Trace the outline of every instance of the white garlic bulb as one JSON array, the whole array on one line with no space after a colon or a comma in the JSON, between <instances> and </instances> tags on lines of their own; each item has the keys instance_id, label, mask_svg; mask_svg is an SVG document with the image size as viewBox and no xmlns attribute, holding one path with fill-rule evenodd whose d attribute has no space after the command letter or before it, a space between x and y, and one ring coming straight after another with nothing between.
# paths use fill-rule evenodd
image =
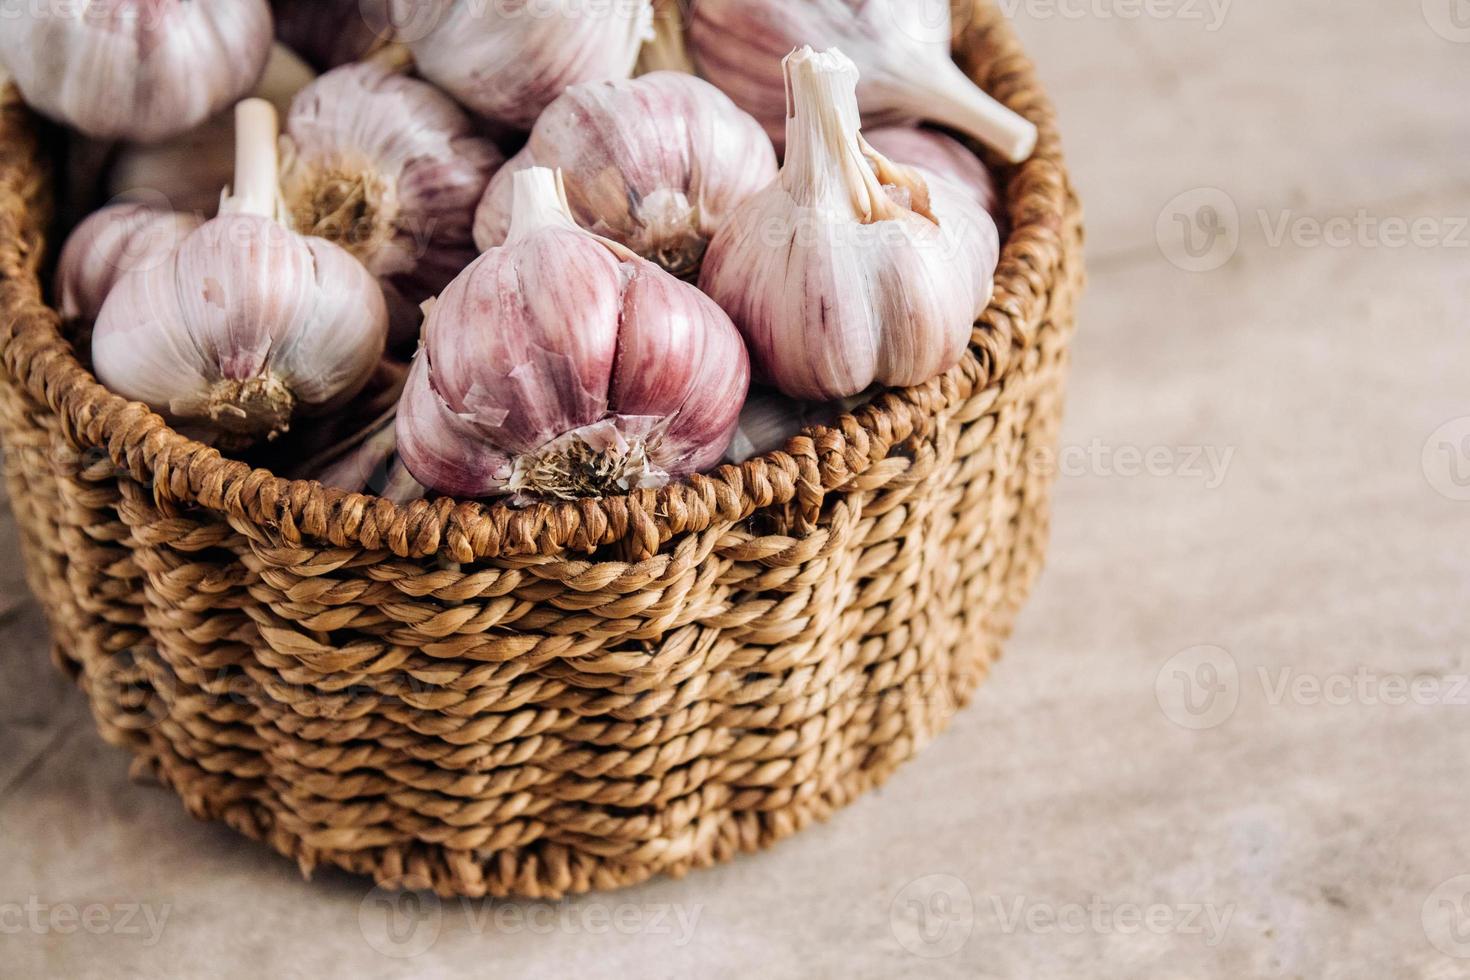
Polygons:
<instances>
[{"instance_id":1,"label":"white garlic bulb","mask_svg":"<svg viewBox=\"0 0 1470 980\"><path fill-rule=\"evenodd\" d=\"M62 249L56 275L56 290L59 312L67 321L90 321L95 319L106 298L123 275L134 270L151 268L165 261L185 238L202 224L202 219L194 215L164 210L143 203L122 203L107 206L87 217L73 230Z\"/></svg>"},{"instance_id":2,"label":"white garlic bulb","mask_svg":"<svg viewBox=\"0 0 1470 980\"><path fill-rule=\"evenodd\" d=\"M43 114L96 138L154 142L193 128L249 91L260 76L272 43L272 20L267 0L107 0L103 2L28 3L3 16L4 28L0 32L0 60L13 76L27 102Z\"/></svg>"},{"instance_id":3,"label":"white garlic bulb","mask_svg":"<svg viewBox=\"0 0 1470 980\"><path fill-rule=\"evenodd\" d=\"M892 386L917 385L954 366L965 351L973 322L988 304L1000 248L993 219L943 180L930 184L915 170L894 164L870 148L859 133L856 66L838 51L819 53L805 47L784 61L792 105L785 159L779 180L737 210L710 245L699 285L729 313L748 342L757 377L793 397L821 401L856 395L876 382Z\"/></svg>"},{"instance_id":4,"label":"white garlic bulb","mask_svg":"<svg viewBox=\"0 0 1470 980\"><path fill-rule=\"evenodd\" d=\"M392 0L398 39L412 50L419 75L438 85L481 116L519 129L529 129L541 112L568 87L582 82L630 77L643 43L653 37L652 0L496 0L487 11L484 0Z\"/></svg>"},{"instance_id":5,"label":"white garlic bulb","mask_svg":"<svg viewBox=\"0 0 1470 980\"><path fill-rule=\"evenodd\" d=\"M381 291L369 273L349 254L325 240L298 236L278 221L275 111L264 101L248 100L237 108L238 162L235 188L221 205L221 214L189 235L165 261L124 275L102 306L93 340L93 360L99 379L115 393L143 402L183 425L204 427L222 449L239 449L286 432L295 416L321 414L351 398L369 379L382 356L388 323Z\"/></svg>"},{"instance_id":6,"label":"white garlic bulb","mask_svg":"<svg viewBox=\"0 0 1470 980\"><path fill-rule=\"evenodd\" d=\"M588 83L571 87L546 110L533 129L527 146L492 180L476 215L475 240L482 250L503 244L510 224L514 174L537 165L561 170L574 217L583 227L626 246L679 277L696 274L709 240L736 207L774 180L778 169L774 149L758 123L712 86L694 76L672 72L656 72L633 80Z\"/></svg>"},{"instance_id":7,"label":"white garlic bulb","mask_svg":"<svg viewBox=\"0 0 1470 980\"><path fill-rule=\"evenodd\" d=\"M162 142L149 144L129 144L120 148L108 172L109 193L113 196L134 197L142 193L165 195L172 209L213 217L218 207L221 188L231 183L234 164L234 107L213 116L203 124ZM310 67L282 44L274 44L262 78L252 90L252 96L268 100L282 116L289 111L293 96L317 77Z\"/></svg>"},{"instance_id":8,"label":"white garlic bulb","mask_svg":"<svg viewBox=\"0 0 1470 980\"><path fill-rule=\"evenodd\" d=\"M956 128L990 146L1014 163L1030 157L1037 139L1037 127L980 90L950 58L952 19L947 0L701 0L693 6L689 40L699 72L765 125L774 140L780 141L785 124L786 96L780 67L782 55L801 45L840 49L855 61L862 75L858 96L865 123L875 125L921 119Z\"/></svg>"},{"instance_id":9,"label":"white garlic bulb","mask_svg":"<svg viewBox=\"0 0 1470 980\"><path fill-rule=\"evenodd\" d=\"M619 245L586 232L573 222L563 189L553 170L535 167L515 175L514 221L505 245L484 253L434 302L398 413L398 449L412 474L427 487L463 498L512 493L523 497L572 498L654 487L717 463L730 438L749 384L749 360L735 327L709 298Z\"/></svg>"},{"instance_id":10,"label":"white garlic bulb","mask_svg":"<svg viewBox=\"0 0 1470 980\"><path fill-rule=\"evenodd\" d=\"M495 144L477 135L472 121L451 99L426 82L402 76L378 63L361 63L334 69L300 91L292 103L283 138L282 194L297 231L331 240L358 258L381 281L393 312L393 344L414 339L421 319L417 305L435 295L478 255L472 231L476 207L491 176L505 160Z\"/></svg>"},{"instance_id":11,"label":"white garlic bulb","mask_svg":"<svg viewBox=\"0 0 1470 980\"><path fill-rule=\"evenodd\" d=\"M947 180L965 192L983 209L995 217L998 211L999 201L993 177L981 159L957 140L935 130L912 127L881 127L863 130L863 136L871 147L894 162L919 169L927 176Z\"/></svg>"}]
</instances>

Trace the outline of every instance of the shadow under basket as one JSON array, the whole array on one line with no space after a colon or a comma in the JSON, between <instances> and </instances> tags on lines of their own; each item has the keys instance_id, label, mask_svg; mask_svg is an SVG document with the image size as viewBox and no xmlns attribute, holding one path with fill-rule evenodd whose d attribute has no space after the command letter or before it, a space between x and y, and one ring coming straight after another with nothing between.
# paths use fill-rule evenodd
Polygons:
<instances>
[{"instance_id":1,"label":"shadow under basket","mask_svg":"<svg viewBox=\"0 0 1470 980\"><path fill-rule=\"evenodd\" d=\"M1039 149L1025 165L1000 169L1009 229L992 301L960 366L922 387L888 392L830 427L809 429L781 451L655 492L525 509L437 500L404 505L275 477L183 437L144 407L107 393L78 359L38 281L51 217L50 161L36 121L11 88L0 100L0 412L8 492L22 535L28 580L50 620L56 659L88 696L102 736L134 753L137 770L173 789L197 818L220 821L296 860L303 870L334 864L392 887L429 887L444 895L545 897L621 886L718 862L786 837L880 783L947 724L994 662L1044 558L1054 450L1082 265L1080 213L1062 162L1053 112L1011 30L992 3L978 3L957 32L956 58L981 85L1040 126Z\"/></svg>"}]
</instances>

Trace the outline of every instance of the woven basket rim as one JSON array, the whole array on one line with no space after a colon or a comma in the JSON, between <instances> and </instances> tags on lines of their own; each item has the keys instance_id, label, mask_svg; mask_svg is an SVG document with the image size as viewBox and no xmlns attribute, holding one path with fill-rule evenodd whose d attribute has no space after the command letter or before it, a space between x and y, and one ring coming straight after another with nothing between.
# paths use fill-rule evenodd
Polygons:
<instances>
[{"instance_id":1,"label":"woven basket rim","mask_svg":"<svg viewBox=\"0 0 1470 980\"><path fill-rule=\"evenodd\" d=\"M977 323L964 359L945 375L913 388L891 389L829 425L809 427L778 451L681 480L658 490L516 508L505 502L470 502L441 497L399 505L372 495L328 488L312 480L289 480L232 458L177 432L146 406L111 393L83 366L61 331L59 315L45 304L39 276L44 230L34 211L46 207L48 177L34 118L10 83L0 93L0 341L6 371L36 399L58 413L70 438L79 446L105 449L114 464L152 489L160 505L199 505L295 544L311 538L344 548L388 551L402 558L443 558L453 561L588 553L622 541L635 560L648 560L671 538L746 519L766 507L792 507L814 518L827 492L851 482L907 440L926 433L936 416L983 388L1005 379L1034 339L1026 325L1036 323L1064 253L1060 230L1071 199L1054 112L1012 30L993 1L974 3L968 23L957 25L954 58L978 84L1038 126L1039 138L1033 157L1008 172L1003 199L1011 230L1003 246L992 302Z\"/></svg>"}]
</instances>

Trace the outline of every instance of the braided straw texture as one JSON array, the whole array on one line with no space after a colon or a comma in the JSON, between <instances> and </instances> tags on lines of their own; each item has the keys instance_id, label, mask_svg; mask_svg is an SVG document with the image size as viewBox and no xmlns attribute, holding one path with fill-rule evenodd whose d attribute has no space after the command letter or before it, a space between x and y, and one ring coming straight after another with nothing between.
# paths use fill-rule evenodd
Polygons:
<instances>
[{"instance_id":1,"label":"braided straw texture","mask_svg":"<svg viewBox=\"0 0 1470 980\"><path fill-rule=\"evenodd\" d=\"M295 859L305 872L322 863L447 895L545 897L620 886L713 863L789 835L879 783L941 728L987 672L1041 566L1052 469L1039 464L1055 447L1081 264L1081 216L1063 167L1052 111L1012 33L990 2L963 14L956 57L988 89L1041 126L1037 155L1007 177L1009 235L993 300L961 365L933 383L887 394L831 427L807 431L781 452L659 491L523 510L442 500L405 506L274 477L182 437L143 407L107 393L81 364L43 298L38 276L50 209L48 164L35 122L11 90L0 102L0 417L8 491L23 538L28 580L50 619L56 660L87 692L102 736L133 751L137 770L174 789L197 818L219 820Z\"/></svg>"}]
</instances>

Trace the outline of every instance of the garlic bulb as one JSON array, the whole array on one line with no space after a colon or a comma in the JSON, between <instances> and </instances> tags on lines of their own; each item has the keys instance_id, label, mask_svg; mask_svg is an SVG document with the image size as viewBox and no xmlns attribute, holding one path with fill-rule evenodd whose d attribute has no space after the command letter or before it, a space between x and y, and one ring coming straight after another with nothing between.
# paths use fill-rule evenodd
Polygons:
<instances>
[{"instance_id":1,"label":"garlic bulb","mask_svg":"<svg viewBox=\"0 0 1470 980\"><path fill-rule=\"evenodd\" d=\"M475 241L483 250L503 243L511 223L512 189L516 173L537 166L561 169L574 218L587 229L618 242L680 277L696 273L710 239L737 206L768 185L778 173L774 149L757 122L711 85L691 75L659 71L633 80L581 84L568 89L537 121L527 146L492 180L475 218Z\"/></svg>"},{"instance_id":2,"label":"garlic bulb","mask_svg":"<svg viewBox=\"0 0 1470 980\"><path fill-rule=\"evenodd\" d=\"M628 78L644 42L653 37L651 0L497 0L489 11L481 0L391 0L400 41L412 49L418 72L483 117L521 129L529 129L541 112L569 86L588 81Z\"/></svg>"},{"instance_id":3,"label":"garlic bulb","mask_svg":"<svg viewBox=\"0 0 1470 980\"><path fill-rule=\"evenodd\" d=\"M318 70L323 71L361 60L391 41L393 37L387 0L271 0L276 37Z\"/></svg>"},{"instance_id":4,"label":"garlic bulb","mask_svg":"<svg viewBox=\"0 0 1470 980\"><path fill-rule=\"evenodd\" d=\"M990 146L1014 163L1030 157L1037 139L1036 126L981 91L950 59L952 20L947 0L703 0L693 6L689 42L700 73L763 123L778 142L785 124L786 96L780 67L782 55L800 45L840 49L854 60L863 75L857 96L867 124L877 125L920 118L957 129Z\"/></svg>"},{"instance_id":5,"label":"garlic bulb","mask_svg":"<svg viewBox=\"0 0 1470 980\"><path fill-rule=\"evenodd\" d=\"M275 112L266 101L248 100L237 107L238 159L235 188L221 205L221 214L189 235L166 261L125 275L104 302L93 339L93 360L99 379L116 393L148 404L182 425L203 427L223 449L238 449L285 432L296 415L320 414L352 397L369 379L383 352L387 323L382 293L371 276L350 254L322 239L299 237L279 222Z\"/></svg>"},{"instance_id":6,"label":"garlic bulb","mask_svg":"<svg viewBox=\"0 0 1470 980\"><path fill-rule=\"evenodd\" d=\"M995 217L999 206L998 196L993 178L982 160L957 140L934 130L911 127L884 127L864 130L863 135L871 147L894 162L919 169L928 177L935 177L949 181L969 195L983 209Z\"/></svg>"},{"instance_id":7,"label":"garlic bulb","mask_svg":"<svg viewBox=\"0 0 1470 980\"><path fill-rule=\"evenodd\" d=\"M108 174L109 193L114 196L136 197L140 191L165 195L173 209L213 217L219 205L220 189L231 182L234 164L234 113L231 109L215 115L201 125L157 144L128 144L119 150ZM251 95L268 100L282 115L289 111L292 98L317 76L303 61L282 44L274 44L264 72ZM294 3L299 8L310 4Z\"/></svg>"},{"instance_id":8,"label":"garlic bulb","mask_svg":"<svg viewBox=\"0 0 1470 980\"><path fill-rule=\"evenodd\" d=\"M272 19L266 0L106 0L102 2L27 3L4 15L5 26L0 32L0 58L17 83L26 101L40 112L95 138L154 142L192 128L237 99L255 84L266 62L272 39Z\"/></svg>"},{"instance_id":9,"label":"garlic bulb","mask_svg":"<svg viewBox=\"0 0 1470 980\"><path fill-rule=\"evenodd\" d=\"M393 311L393 344L413 340L421 319L417 304L435 295L478 255L472 232L475 210L490 178L505 160L494 144L476 135L472 121L451 99L426 82L401 76L378 63L361 63L333 69L297 94L285 124L281 183L284 200L298 231L331 240L358 258L381 281Z\"/></svg>"},{"instance_id":10,"label":"garlic bulb","mask_svg":"<svg viewBox=\"0 0 1470 980\"><path fill-rule=\"evenodd\" d=\"M433 304L399 410L398 449L415 479L438 491L468 498L515 492L521 497L571 498L659 486L717 463L733 431L749 382L749 361L735 327L709 298L617 244L580 229L573 221L561 182L551 169L533 168L515 175L513 223L506 244L485 253L460 275Z\"/></svg>"},{"instance_id":11,"label":"garlic bulb","mask_svg":"<svg viewBox=\"0 0 1470 980\"><path fill-rule=\"evenodd\" d=\"M193 215L178 213L139 203L122 203L108 206L87 217L71 233L61 251L56 277L56 292L60 313L67 321L91 321L95 319L105 300L120 278L129 271L151 268L165 261L185 237L198 228L203 220Z\"/></svg>"},{"instance_id":12,"label":"garlic bulb","mask_svg":"<svg viewBox=\"0 0 1470 980\"><path fill-rule=\"evenodd\" d=\"M991 294L1000 244L993 219L944 181L929 183L915 170L894 164L870 148L859 133L856 66L837 50L819 54L806 47L784 60L792 107L785 161L778 181L738 209L711 243L699 285L729 313L748 342L757 377L795 398L826 400L855 395L876 382L899 387L922 383L955 365L966 348L974 319L983 311Z\"/></svg>"}]
</instances>

